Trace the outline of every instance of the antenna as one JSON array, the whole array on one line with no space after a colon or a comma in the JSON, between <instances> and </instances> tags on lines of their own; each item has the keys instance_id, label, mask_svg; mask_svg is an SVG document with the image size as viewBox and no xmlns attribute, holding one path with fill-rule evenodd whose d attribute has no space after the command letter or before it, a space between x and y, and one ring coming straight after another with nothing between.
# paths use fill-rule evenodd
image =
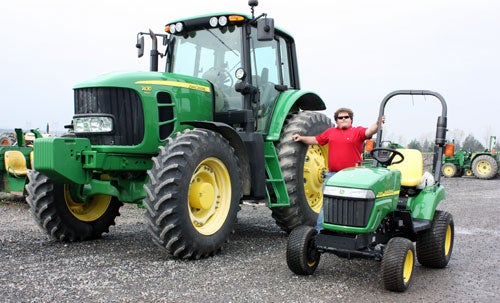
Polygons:
<instances>
[{"instance_id":1,"label":"antenna","mask_svg":"<svg viewBox=\"0 0 500 303\"><path fill-rule=\"evenodd\" d=\"M257 6L258 6L258 0L249 0L248 3L249 6L251 7L252 19L254 18L254 7Z\"/></svg>"}]
</instances>

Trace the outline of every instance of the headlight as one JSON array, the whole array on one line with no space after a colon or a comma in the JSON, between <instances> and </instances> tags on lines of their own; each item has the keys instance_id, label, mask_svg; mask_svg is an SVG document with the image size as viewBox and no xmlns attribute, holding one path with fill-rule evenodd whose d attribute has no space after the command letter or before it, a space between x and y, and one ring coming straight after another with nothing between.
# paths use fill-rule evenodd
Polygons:
<instances>
[{"instance_id":1,"label":"headlight","mask_svg":"<svg viewBox=\"0 0 500 303\"><path fill-rule=\"evenodd\" d=\"M242 68L238 68L235 72L235 77L240 80L244 79L246 75L246 73L244 69Z\"/></svg>"},{"instance_id":2,"label":"headlight","mask_svg":"<svg viewBox=\"0 0 500 303\"><path fill-rule=\"evenodd\" d=\"M352 188L348 188L333 186L325 186L324 192L322 192L326 195L332 196L336 196L349 198L372 199L376 198L375 197L375 193L371 190L363 189Z\"/></svg>"},{"instance_id":3,"label":"headlight","mask_svg":"<svg viewBox=\"0 0 500 303\"><path fill-rule=\"evenodd\" d=\"M74 133L111 133L113 130L113 117L109 115L87 115L83 116L79 115L74 117L73 121Z\"/></svg>"}]
</instances>

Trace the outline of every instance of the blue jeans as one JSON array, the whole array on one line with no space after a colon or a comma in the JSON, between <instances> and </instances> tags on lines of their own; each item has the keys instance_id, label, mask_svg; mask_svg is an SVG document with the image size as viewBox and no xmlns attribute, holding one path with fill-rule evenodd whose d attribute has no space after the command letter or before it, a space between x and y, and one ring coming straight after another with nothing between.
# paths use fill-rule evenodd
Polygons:
<instances>
[{"instance_id":1,"label":"blue jeans","mask_svg":"<svg viewBox=\"0 0 500 303\"><path fill-rule=\"evenodd\" d=\"M324 214L323 205L318 215L316 226L315 228L318 233L319 233L319 231L323 229L322 222L323 224ZM324 191L325 184L329 178L333 176L336 172L332 172L328 172L325 174L323 186L322 190L323 189Z\"/></svg>"}]
</instances>

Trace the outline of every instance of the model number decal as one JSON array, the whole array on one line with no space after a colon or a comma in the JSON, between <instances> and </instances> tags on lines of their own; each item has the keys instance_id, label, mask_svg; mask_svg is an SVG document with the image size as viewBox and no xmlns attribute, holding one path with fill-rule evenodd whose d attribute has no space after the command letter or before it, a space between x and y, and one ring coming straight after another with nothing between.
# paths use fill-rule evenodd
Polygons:
<instances>
[{"instance_id":1,"label":"model number decal","mask_svg":"<svg viewBox=\"0 0 500 303\"><path fill-rule=\"evenodd\" d=\"M152 85L171 86L184 88L201 91L209 93L210 91L210 87L208 86L200 85L191 83L162 80L143 80L139 81L136 81L135 84L143 85ZM147 86L142 86L141 88L144 92L144 87L146 87Z\"/></svg>"}]
</instances>

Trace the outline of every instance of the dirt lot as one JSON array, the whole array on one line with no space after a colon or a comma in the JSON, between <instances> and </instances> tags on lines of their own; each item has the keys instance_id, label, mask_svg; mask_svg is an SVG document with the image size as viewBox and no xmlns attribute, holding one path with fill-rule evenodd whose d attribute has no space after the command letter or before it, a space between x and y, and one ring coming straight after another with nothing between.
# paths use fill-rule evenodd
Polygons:
<instances>
[{"instance_id":1,"label":"dirt lot","mask_svg":"<svg viewBox=\"0 0 500 303\"><path fill-rule=\"evenodd\" d=\"M447 200L439 207L452 213L455 221L456 235L452 258L447 268L436 270L417 266L412 286L406 293L392 293L384 290L379 277L380 263L372 260L347 260L324 254L314 276L300 277L292 274L286 265L285 254L287 235L279 230L266 207L261 205L243 205L238 217L236 232L221 254L211 258L195 261L179 261L169 257L153 244L145 230L141 209L131 205L124 206L115 226L100 240L81 243L66 244L51 241L38 228L30 216L27 205L22 202L0 202L0 301L5 302L497 302L500 298L500 221L498 217L500 213L500 179L485 181L472 178L443 179L447 192Z\"/></svg>"}]
</instances>

